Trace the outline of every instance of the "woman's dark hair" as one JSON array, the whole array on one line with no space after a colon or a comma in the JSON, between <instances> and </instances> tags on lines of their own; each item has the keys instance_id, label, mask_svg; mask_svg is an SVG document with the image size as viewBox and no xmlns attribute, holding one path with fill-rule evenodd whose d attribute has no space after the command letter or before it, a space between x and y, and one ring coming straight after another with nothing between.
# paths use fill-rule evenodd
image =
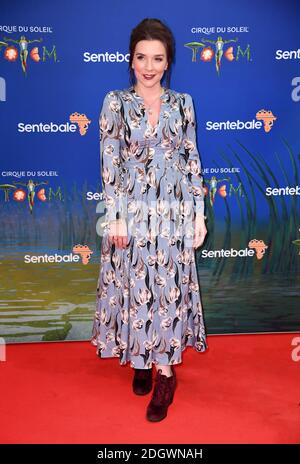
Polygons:
<instances>
[{"instance_id":1,"label":"woman's dark hair","mask_svg":"<svg viewBox=\"0 0 300 464\"><path fill-rule=\"evenodd\" d=\"M145 18L132 30L130 38L130 42L129 46L130 56L129 62L128 69L130 76L130 84L134 86L135 80L134 70L132 68L132 64L135 48L137 43L142 40L160 40L164 45L166 50L168 66L164 76L166 79L166 87L169 88L170 86L171 70L171 65L173 64L175 57L175 43L173 35L171 31L163 22L158 19L154 18Z\"/></svg>"}]
</instances>

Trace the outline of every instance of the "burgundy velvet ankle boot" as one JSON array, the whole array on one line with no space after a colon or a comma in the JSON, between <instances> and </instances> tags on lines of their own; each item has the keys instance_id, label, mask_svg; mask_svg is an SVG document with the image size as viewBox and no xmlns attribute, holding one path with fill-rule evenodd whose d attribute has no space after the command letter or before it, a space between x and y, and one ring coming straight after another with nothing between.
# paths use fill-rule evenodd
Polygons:
<instances>
[{"instance_id":1,"label":"burgundy velvet ankle boot","mask_svg":"<svg viewBox=\"0 0 300 464\"><path fill-rule=\"evenodd\" d=\"M152 389L152 368L148 369L134 369L134 375L132 387L133 387L133 392L138 395L144 395L149 393Z\"/></svg>"},{"instance_id":2,"label":"burgundy velvet ankle boot","mask_svg":"<svg viewBox=\"0 0 300 464\"><path fill-rule=\"evenodd\" d=\"M148 420L153 422L160 421L166 417L169 405L172 403L175 390L177 385L177 381L175 371L172 366L172 371L173 375L169 377L162 375L161 370L162 369L158 369L155 381L156 382L153 393L152 398L147 408L147 412L146 416Z\"/></svg>"}]
</instances>

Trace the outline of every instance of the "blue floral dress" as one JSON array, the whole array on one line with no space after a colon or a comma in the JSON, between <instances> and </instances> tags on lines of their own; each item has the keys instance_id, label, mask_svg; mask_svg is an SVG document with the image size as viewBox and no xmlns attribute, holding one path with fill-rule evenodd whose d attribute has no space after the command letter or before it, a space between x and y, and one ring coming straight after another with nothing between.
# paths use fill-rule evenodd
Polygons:
<instances>
[{"instance_id":1,"label":"blue floral dress","mask_svg":"<svg viewBox=\"0 0 300 464\"><path fill-rule=\"evenodd\" d=\"M199 155L196 142L196 130L194 106L190 95L165 88L161 100L161 108L158 123L153 127L148 120L143 98L131 87L126 89L110 91L105 96L99 119L102 185L106 209L106 219L101 245L101 258L91 342L96 347L96 354L103 358L118 357L121 365L130 362L131 367L140 369L151 368L153 364L172 365L182 363L182 352L188 346L194 347L196 351L202 352L208 349L195 258L195 250L192 245L193 231L193 222L196 213L204 215L204 192ZM108 240L110 221L125 221L128 231L127 248L118 248Z\"/></svg>"}]
</instances>

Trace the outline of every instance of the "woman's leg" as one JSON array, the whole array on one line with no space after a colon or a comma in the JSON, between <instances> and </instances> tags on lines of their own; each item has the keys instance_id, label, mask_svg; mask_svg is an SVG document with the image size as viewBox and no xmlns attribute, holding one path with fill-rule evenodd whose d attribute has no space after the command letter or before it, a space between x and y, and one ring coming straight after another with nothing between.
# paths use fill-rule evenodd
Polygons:
<instances>
[{"instance_id":1,"label":"woman's leg","mask_svg":"<svg viewBox=\"0 0 300 464\"><path fill-rule=\"evenodd\" d=\"M159 368L162 372L162 375L167 375L165 376L169 377L173 375L170 365L163 365L155 364L156 369L158 372Z\"/></svg>"}]
</instances>

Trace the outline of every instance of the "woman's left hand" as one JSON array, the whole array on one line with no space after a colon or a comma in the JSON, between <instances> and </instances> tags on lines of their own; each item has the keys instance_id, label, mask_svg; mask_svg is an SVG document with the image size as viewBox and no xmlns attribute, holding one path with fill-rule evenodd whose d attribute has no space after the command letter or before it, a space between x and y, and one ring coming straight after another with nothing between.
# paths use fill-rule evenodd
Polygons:
<instances>
[{"instance_id":1,"label":"woman's left hand","mask_svg":"<svg viewBox=\"0 0 300 464\"><path fill-rule=\"evenodd\" d=\"M202 215L196 215L195 224L195 230L193 244L193 248L197 248L203 244L205 237L207 233L207 229L205 223L205 217Z\"/></svg>"}]
</instances>

